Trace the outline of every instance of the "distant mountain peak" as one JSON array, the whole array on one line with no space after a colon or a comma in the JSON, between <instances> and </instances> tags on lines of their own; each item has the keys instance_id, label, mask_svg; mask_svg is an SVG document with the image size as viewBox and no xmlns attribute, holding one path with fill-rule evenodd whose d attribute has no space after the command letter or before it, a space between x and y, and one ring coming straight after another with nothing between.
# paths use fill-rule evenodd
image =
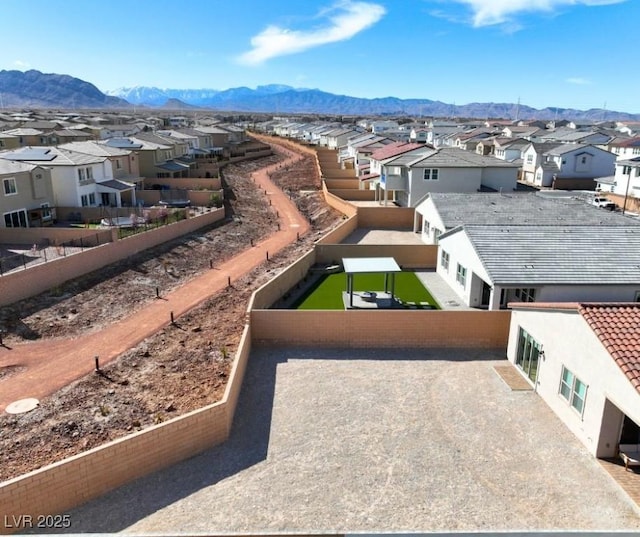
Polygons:
<instances>
[{"instance_id":1,"label":"distant mountain peak","mask_svg":"<svg viewBox=\"0 0 640 537\"><path fill-rule=\"evenodd\" d=\"M362 116L391 115L415 117L494 118L515 119L516 112L519 119L562 119L599 121L604 120L640 120L640 114L633 114L595 109L585 111L555 107L550 107L540 110L522 104L506 103L471 103L459 106L427 99L401 99L393 96L369 99L329 93L318 89L298 88L283 84L269 84L257 86L255 90L244 86L224 90L206 89L164 89L155 87L137 86L112 90L103 93L91 83L67 75L44 74L36 70L22 71L0 71L0 85L3 105L7 107L106 108L128 108L139 105L177 109L194 108L207 108L224 111L273 113L278 114L297 114L358 115Z\"/></svg>"}]
</instances>

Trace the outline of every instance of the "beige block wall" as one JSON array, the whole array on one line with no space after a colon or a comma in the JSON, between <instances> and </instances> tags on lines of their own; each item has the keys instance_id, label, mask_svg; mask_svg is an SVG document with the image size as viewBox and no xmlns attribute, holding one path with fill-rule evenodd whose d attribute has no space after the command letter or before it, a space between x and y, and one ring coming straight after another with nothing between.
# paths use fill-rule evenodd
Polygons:
<instances>
[{"instance_id":1,"label":"beige block wall","mask_svg":"<svg viewBox=\"0 0 640 537\"><path fill-rule=\"evenodd\" d=\"M345 220L335 228L324 235L315 243L318 244L339 244L347 237L357 229L358 225L358 216L352 216Z\"/></svg>"},{"instance_id":2,"label":"beige block wall","mask_svg":"<svg viewBox=\"0 0 640 537\"><path fill-rule=\"evenodd\" d=\"M312 250L297 260L253 293L252 297L249 303L248 310L268 308L305 277L309 269L316 261L316 251Z\"/></svg>"},{"instance_id":3,"label":"beige block wall","mask_svg":"<svg viewBox=\"0 0 640 537\"><path fill-rule=\"evenodd\" d=\"M222 190L187 190L185 194L190 201L192 206L208 206L210 202L210 196L215 193L223 200L224 191ZM149 189L136 192L137 199L143 201L147 205L157 205L162 198L162 191ZM132 212L130 208L128 212Z\"/></svg>"},{"instance_id":4,"label":"beige block wall","mask_svg":"<svg viewBox=\"0 0 640 537\"><path fill-rule=\"evenodd\" d=\"M331 189L330 192L335 195L345 200L350 201L375 201L375 191L371 190L345 189Z\"/></svg>"},{"instance_id":5,"label":"beige block wall","mask_svg":"<svg viewBox=\"0 0 640 537\"><path fill-rule=\"evenodd\" d=\"M326 186L323 181L323 188L324 196L326 203L338 211L344 214L349 217L356 215L358 211L357 207L333 194L332 194L327 190Z\"/></svg>"},{"instance_id":6,"label":"beige block wall","mask_svg":"<svg viewBox=\"0 0 640 537\"><path fill-rule=\"evenodd\" d=\"M626 200L626 205L625 210L630 211L636 213L640 212L640 199L633 197L629 195ZM618 207L622 208L625 203L625 196L610 193L606 193L606 197L611 201L615 203Z\"/></svg>"},{"instance_id":7,"label":"beige block wall","mask_svg":"<svg viewBox=\"0 0 640 537\"><path fill-rule=\"evenodd\" d=\"M227 440L229 434L251 349L251 334L248 324L244 330L222 401L127 436L94 449L0 484L0 498L1 514L8 516L31 515L35 519L38 515L63 513L126 483L184 460ZM0 533L10 533L11 529L0 523Z\"/></svg>"},{"instance_id":8,"label":"beige block wall","mask_svg":"<svg viewBox=\"0 0 640 537\"><path fill-rule=\"evenodd\" d=\"M218 190L222 188L222 187L220 178L212 178L191 177L187 178L152 178L146 181L145 184L148 188L150 184L159 184L166 185L173 189L199 190L197 189ZM192 174L197 174L197 171L191 171Z\"/></svg>"},{"instance_id":9,"label":"beige block wall","mask_svg":"<svg viewBox=\"0 0 640 537\"><path fill-rule=\"evenodd\" d=\"M350 171L350 175L343 176L349 178L326 177L322 177L329 190L340 189L347 189L345 190L353 189L358 190L360 181L356 178L354 173Z\"/></svg>"},{"instance_id":10,"label":"beige block wall","mask_svg":"<svg viewBox=\"0 0 640 537\"><path fill-rule=\"evenodd\" d=\"M414 221L414 208L388 207L359 207L358 211L359 227L365 228L386 229L413 229Z\"/></svg>"},{"instance_id":11,"label":"beige block wall","mask_svg":"<svg viewBox=\"0 0 640 537\"><path fill-rule=\"evenodd\" d=\"M102 230L82 228L62 228L46 227L44 228L0 228L0 243L9 244L22 244L27 245L48 243L52 245L66 243L72 241L78 241L82 238L84 244L89 245L103 244L111 241L112 237L111 230Z\"/></svg>"},{"instance_id":12,"label":"beige block wall","mask_svg":"<svg viewBox=\"0 0 640 537\"><path fill-rule=\"evenodd\" d=\"M250 356L251 350L251 332L250 325L246 324L244 328L240 343L237 351L222 401L227 405L226 417L227 421L227 434L231 431L237 405L241 391L243 381Z\"/></svg>"},{"instance_id":13,"label":"beige block wall","mask_svg":"<svg viewBox=\"0 0 640 537\"><path fill-rule=\"evenodd\" d=\"M441 311L419 310L385 311L324 311L302 310L252 310L250 318L253 345L286 345L342 347L395 347L506 348L511 311Z\"/></svg>"},{"instance_id":14,"label":"beige block wall","mask_svg":"<svg viewBox=\"0 0 640 537\"><path fill-rule=\"evenodd\" d=\"M27 514L33 516L64 512L121 485L190 457L228 438L227 404L217 403L186 415L128 436L22 476L0 484L0 502L3 514L19 516ZM0 525L0 533L8 533L7 529Z\"/></svg>"},{"instance_id":15,"label":"beige block wall","mask_svg":"<svg viewBox=\"0 0 640 537\"><path fill-rule=\"evenodd\" d=\"M223 207L202 214L196 217L184 220L107 244L60 258L0 277L0 306L7 305L22 299L41 293L68 281L155 246L184 235L223 219L225 211Z\"/></svg>"},{"instance_id":16,"label":"beige block wall","mask_svg":"<svg viewBox=\"0 0 640 537\"><path fill-rule=\"evenodd\" d=\"M338 263L344 258L357 257L393 257L400 266L406 268L435 268L437 264L438 245L388 245L370 244L366 245L358 244L316 244L316 259L318 263Z\"/></svg>"}]
</instances>

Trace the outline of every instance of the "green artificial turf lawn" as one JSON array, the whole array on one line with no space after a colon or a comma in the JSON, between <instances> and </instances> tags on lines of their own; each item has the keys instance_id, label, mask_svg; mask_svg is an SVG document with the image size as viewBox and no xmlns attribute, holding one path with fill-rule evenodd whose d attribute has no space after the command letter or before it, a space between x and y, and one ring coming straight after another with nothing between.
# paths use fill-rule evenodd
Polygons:
<instances>
[{"instance_id":1,"label":"green artificial turf lawn","mask_svg":"<svg viewBox=\"0 0 640 537\"><path fill-rule=\"evenodd\" d=\"M323 310L340 310L344 309L342 294L347 288L347 277L345 272L326 276L293 306L298 309ZM435 300L413 272L395 273L395 296L404 302L427 302L439 309ZM384 291L384 274L354 274L354 291Z\"/></svg>"}]
</instances>

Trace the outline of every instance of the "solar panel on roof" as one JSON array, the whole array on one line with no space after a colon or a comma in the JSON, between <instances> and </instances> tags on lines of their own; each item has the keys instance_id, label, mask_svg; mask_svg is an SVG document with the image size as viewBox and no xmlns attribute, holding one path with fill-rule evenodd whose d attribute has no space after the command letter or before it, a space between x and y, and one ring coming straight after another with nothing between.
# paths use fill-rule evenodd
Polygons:
<instances>
[{"instance_id":1,"label":"solar panel on roof","mask_svg":"<svg viewBox=\"0 0 640 537\"><path fill-rule=\"evenodd\" d=\"M4 156L5 159L19 161L51 161L56 158L56 154L52 153L50 149L42 147L44 148L29 148L21 151L17 151L9 153Z\"/></svg>"}]
</instances>

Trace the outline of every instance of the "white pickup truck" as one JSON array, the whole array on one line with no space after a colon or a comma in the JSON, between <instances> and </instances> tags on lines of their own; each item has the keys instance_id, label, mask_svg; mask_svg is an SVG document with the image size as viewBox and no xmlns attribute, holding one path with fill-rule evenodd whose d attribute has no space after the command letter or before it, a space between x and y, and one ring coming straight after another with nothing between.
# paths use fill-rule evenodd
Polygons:
<instances>
[{"instance_id":1,"label":"white pickup truck","mask_svg":"<svg viewBox=\"0 0 640 537\"><path fill-rule=\"evenodd\" d=\"M590 203L594 206L611 210L615 210L617 206L616 205L615 203L604 197L595 197Z\"/></svg>"}]
</instances>

